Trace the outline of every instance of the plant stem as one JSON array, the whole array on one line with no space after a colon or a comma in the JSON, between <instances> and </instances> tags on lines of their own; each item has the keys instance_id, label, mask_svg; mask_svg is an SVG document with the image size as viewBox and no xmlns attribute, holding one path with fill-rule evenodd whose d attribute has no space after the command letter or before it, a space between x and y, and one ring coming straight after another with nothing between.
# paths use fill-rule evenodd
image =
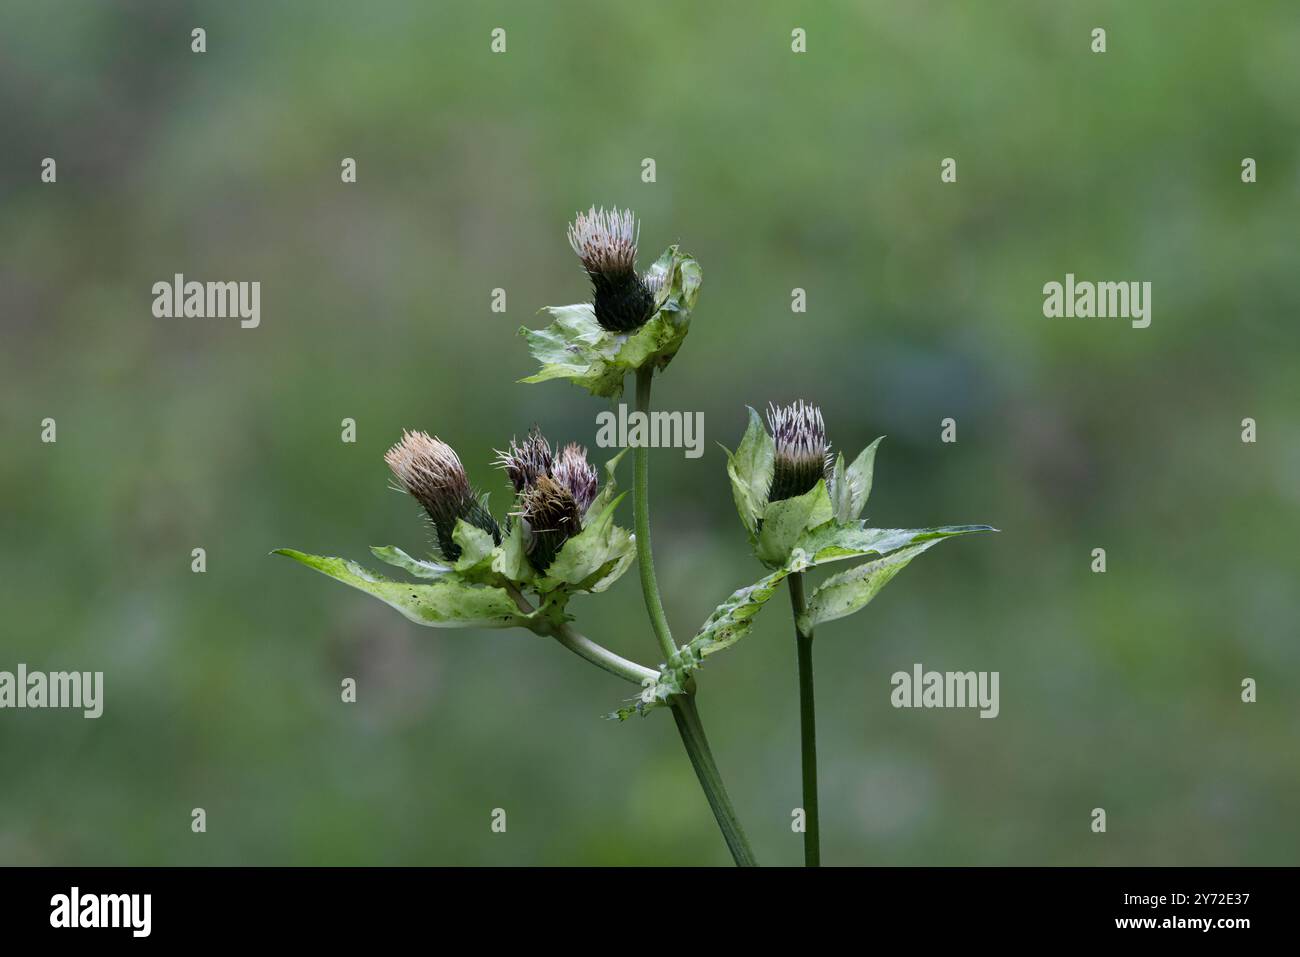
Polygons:
<instances>
[{"instance_id":1,"label":"plant stem","mask_svg":"<svg viewBox=\"0 0 1300 957\"><path fill-rule=\"evenodd\" d=\"M672 707L680 736L727 845L737 866L757 866L757 862L731 802L711 752L695 703L693 694L678 696Z\"/></svg>"},{"instance_id":2,"label":"plant stem","mask_svg":"<svg viewBox=\"0 0 1300 957\"><path fill-rule=\"evenodd\" d=\"M792 608L796 625L796 638L799 678L803 809L805 814L804 853L806 867L820 866L819 822L813 664L812 659L813 632L810 628L805 634L798 622L805 610L803 572L793 572L788 579Z\"/></svg>"},{"instance_id":3,"label":"plant stem","mask_svg":"<svg viewBox=\"0 0 1300 957\"><path fill-rule=\"evenodd\" d=\"M670 662L677 650L673 641L658 588L652 554L649 518L648 485L649 450L646 445L638 445L634 451L634 523L639 575L648 616L666 662ZM650 413L650 395L653 372L652 365L637 369L635 409L648 417Z\"/></svg>"},{"instance_id":4,"label":"plant stem","mask_svg":"<svg viewBox=\"0 0 1300 957\"><path fill-rule=\"evenodd\" d=\"M566 623L550 631L551 635L562 645L598 667L608 672L640 686L646 680L655 681L659 676L659 672L624 658L598 644L577 631L571 624Z\"/></svg>"},{"instance_id":5,"label":"plant stem","mask_svg":"<svg viewBox=\"0 0 1300 957\"><path fill-rule=\"evenodd\" d=\"M534 631L554 638L563 646L601 669L638 685L648 680L658 679L659 672L620 656L583 635L567 622L557 627L546 622L538 622ZM505 588L523 614L532 614L534 608L515 585L509 583Z\"/></svg>"},{"instance_id":6,"label":"plant stem","mask_svg":"<svg viewBox=\"0 0 1300 957\"><path fill-rule=\"evenodd\" d=\"M681 739L727 845L737 866L756 866L757 862L739 821L713 757L692 694L677 696L671 705ZM634 449L634 522L639 574L647 613L666 662L671 665L677 653L663 606L655 574L650 533L648 491L649 448L641 444ZM649 417L653 366L637 369L635 409Z\"/></svg>"}]
</instances>

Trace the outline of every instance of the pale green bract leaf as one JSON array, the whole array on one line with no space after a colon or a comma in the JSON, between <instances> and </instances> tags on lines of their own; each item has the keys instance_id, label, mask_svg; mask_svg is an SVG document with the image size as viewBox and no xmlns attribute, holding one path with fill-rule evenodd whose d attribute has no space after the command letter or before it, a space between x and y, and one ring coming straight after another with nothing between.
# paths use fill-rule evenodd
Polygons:
<instances>
[{"instance_id":1,"label":"pale green bract leaf","mask_svg":"<svg viewBox=\"0 0 1300 957\"><path fill-rule=\"evenodd\" d=\"M758 523L768 503L768 493L772 482L774 463L774 441L765 428L757 411L748 406L749 422L741 441L734 453L724 447L728 457L727 468L738 512L753 544L757 543Z\"/></svg>"},{"instance_id":2,"label":"pale green bract leaf","mask_svg":"<svg viewBox=\"0 0 1300 957\"><path fill-rule=\"evenodd\" d=\"M802 533L792 549L785 567L791 571L801 571L821 564L868 555L881 555L922 541L952 537L977 532L998 530L986 525L945 526L923 529L886 529L865 527L862 522L842 523L833 521Z\"/></svg>"},{"instance_id":3,"label":"pale green bract leaf","mask_svg":"<svg viewBox=\"0 0 1300 957\"><path fill-rule=\"evenodd\" d=\"M565 377L595 395L612 397L620 395L626 370L613 365L613 357L620 345L620 336L598 326L591 303L584 303L567 306L544 308L554 321L542 330L520 329L534 358L541 364L541 370L519 381L534 383Z\"/></svg>"},{"instance_id":4,"label":"pale green bract leaf","mask_svg":"<svg viewBox=\"0 0 1300 957\"><path fill-rule=\"evenodd\" d=\"M662 665L658 679L647 683L633 705L618 710L609 716L623 720L635 714L642 714L668 703L673 696L684 692L691 674L702 666L705 658L736 643L750 632L753 618L774 593L789 572L779 569L753 584L739 589L715 609L695 637L678 651L669 662Z\"/></svg>"},{"instance_id":5,"label":"pale green bract leaf","mask_svg":"<svg viewBox=\"0 0 1300 957\"><path fill-rule=\"evenodd\" d=\"M545 308L553 322L542 330L520 329L533 356L542 365L538 372L519 381L531 383L564 377L597 396L613 398L622 394L625 375L649 364L661 369L668 364L679 349L689 329L690 318L703 276L697 261L670 245L647 273L664 277L657 296L655 313L642 327L631 333L618 333L603 329L596 320L591 303Z\"/></svg>"},{"instance_id":6,"label":"pale green bract leaf","mask_svg":"<svg viewBox=\"0 0 1300 957\"><path fill-rule=\"evenodd\" d=\"M885 585L915 557L943 539L932 538L901 549L831 577L814 591L798 621L800 630L807 635L820 624L848 616L866 606Z\"/></svg>"},{"instance_id":7,"label":"pale green bract leaf","mask_svg":"<svg viewBox=\"0 0 1300 957\"><path fill-rule=\"evenodd\" d=\"M613 550L620 553L618 557L605 565L586 581L583 586L584 590L594 593L603 592L616 582L628 569L635 559L635 540L633 534L620 527L615 527L614 536L622 538L625 544Z\"/></svg>"},{"instance_id":8,"label":"pale green bract leaf","mask_svg":"<svg viewBox=\"0 0 1300 957\"><path fill-rule=\"evenodd\" d=\"M617 492L616 470L619 464L630 449L624 448L617 453L614 457L606 461L604 467L605 479L599 491L584 515L584 525L591 521L594 516L599 516L615 497Z\"/></svg>"},{"instance_id":9,"label":"pale green bract leaf","mask_svg":"<svg viewBox=\"0 0 1300 957\"><path fill-rule=\"evenodd\" d=\"M847 480L845 461L843 454L839 452L836 456L832 473L828 481L828 492L831 499L834 519L842 522L851 520L852 516L848 516L852 506L852 490Z\"/></svg>"},{"instance_id":10,"label":"pale green bract leaf","mask_svg":"<svg viewBox=\"0 0 1300 957\"><path fill-rule=\"evenodd\" d=\"M835 517L842 522L852 522L859 518L869 498L873 481L874 459L883 436L873 441L845 470L842 453L837 459L835 473L832 481L831 492L835 507Z\"/></svg>"},{"instance_id":11,"label":"pale green bract leaf","mask_svg":"<svg viewBox=\"0 0 1300 957\"><path fill-rule=\"evenodd\" d=\"M491 535L482 529L459 518L452 534L453 542L460 547L461 553L454 564L454 570L464 578L475 581L495 581L495 575L493 571L494 555L497 546Z\"/></svg>"},{"instance_id":12,"label":"pale green bract leaf","mask_svg":"<svg viewBox=\"0 0 1300 957\"><path fill-rule=\"evenodd\" d=\"M606 581L611 572L621 565L625 569L634 550L633 537L624 529L614 524L613 515L617 506L627 493L615 497L594 520L588 521L580 532L565 542L537 585L539 591L548 591L561 586L572 586L581 590L597 590L591 587L600 582L606 587L613 582Z\"/></svg>"},{"instance_id":13,"label":"pale green bract leaf","mask_svg":"<svg viewBox=\"0 0 1300 957\"><path fill-rule=\"evenodd\" d=\"M492 571L510 581L518 583L530 582L535 576L531 564L527 561L523 537L523 522L515 521L502 543L494 552L491 565Z\"/></svg>"},{"instance_id":14,"label":"pale green bract leaf","mask_svg":"<svg viewBox=\"0 0 1300 957\"><path fill-rule=\"evenodd\" d=\"M453 628L458 627L501 628L515 626L530 627L530 622L520 614L514 602L503 588L476 585L466 582L453 572L448 572L429 582L413 583L393 581L377 575L357 564L340 558L311 555L292 549L277 549L272 553L286 556L339 581L372 595L399 611L411 621L427 626Z\"/></svg>"},{"instance_id":15,"label":"pale green bract leaf","mask_svg":"<svg viewBox=\"0 0 1300 957\"><path fill-rule=\"evenodd\" d=\"M544 575L538 578L532 586L544 600L539 614L556 624L568 619L564 610L571 595L580 592L598 593L607 589L625 574L635 558L635 539L630 532L614 523L615 510L625 495L615 495L614 471L624 452L620 453L606 464L607 485L588 510L582 531L564 544Z\"/></svg>"},{"instance_id":16,"label":"pale green bract leaf","mask_svg":"<svg viewBox=\"0 0 1300 957\"><path fill-rule=\"evenodd\" d=\"M451 566L438 562L416 559L396 546L373 546L370 551L377 557L389 564L403 569L415 577L427 579L436 578L451 571Z\"/></svg>"},{"instance_id":17,"label":"pale green bract leaf","mask_svg":"<svg viewBox=\"0 0 1300 957\"><path fill-rule=\"evenodd\" d=\"M812 489L800 496L769 503L764 510L755 552L760 561L772 568L784 566L788 561L797 542L804 533L832 520L833 509L825 481L820 479Z\"/></svg>"}]
</instances>

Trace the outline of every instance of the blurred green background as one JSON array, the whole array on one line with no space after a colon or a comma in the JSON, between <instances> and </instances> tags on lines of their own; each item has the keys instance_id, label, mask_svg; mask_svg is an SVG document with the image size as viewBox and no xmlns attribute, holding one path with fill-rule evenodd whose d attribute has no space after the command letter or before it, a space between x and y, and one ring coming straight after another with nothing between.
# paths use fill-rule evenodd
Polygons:
<instances>
[{"instance_id":1,"label":"blurred green background","mask_svg":"<svg viewBox=\"0 0 1300 957\"><path fill-rule=\"evenodd\" d=\"M707 454L652 453L654 539L670 620L684 639L730 591L760 576L735 515L717 442L735 445L747 405L804 396L822 403L834 445L851 453L884 433L869 517L889 527L988 521L1004 533L949 542L915 563L863 614L821 628L817 645L824 858L830 864L1296 864L1300 847L1296 509L1300 495L1297 239L1300 7L1292 3L647 3L8 3L0 10L0 401L4 426L0 668L104 670L105 713L0 711L0 864L724 864L730 861L666 712L622 724L602 720L632 689L526 632L444 632L417 628L377 602L267 553L276 545L365 559L372 543L422 550L427 538L412 503L390 491L381 453L409 426L448 439L501 509L505 486L490 453L536 420L554 439L593 442L599 402L567 384L515 385L534 366L516 332L541 306L582 300L588 286L564 238L565 222L592 203L633 206L643 219L641 265L675 241L699 257L706 278L690 338L655 390L660 407L704 411ZM800 862L795 647L781 596L748 639L700 673L700 706L737 807L764 864ZM153 318L151 284L174 275L262 281L262 324ZM1001 715L891 709L889 675L912 667L1001 672ZM1042 284L1078 277L1153 282L1152 326L1042 317ZM609 593L577 602L582 630L646 664L658 661L632 574ZM958 183L939 183L941 158L958 159ZM58 184L39 183L44 156L58 159ZM340 183L342 157L357 158L359 183ZM359 702L339 702L344 676L359 679ZM1092 27L1108 29L1108 53L1089 52ZM1107 808L1109 832L1090 833L1091 808ZM1240 182L1242 157L1258 160L1259 183ZM1258 444L1239 441L1244 416L1259 421ZM1089 572L1092 548L1107 548L1109 572ZM207 28L207 54L190 53L192 27ZM808 313L790 313L791 288L807 289ZM808 54L790 53L792 28L807 29ZM507 809L508 833L490 833L492 808ZM44 417L57 419L58 444L39 442ZM209 832L190 833L190 808L202 806ZM339 441L344 416L359 423L356 445ZM489 52L492 28L507 29L507 53ZM1259 681L1258 704L1238 698L1246 676ZM202 546L209 571L190 573L190 549ZM489 311L494 287L507 289L507 314ZM940 443L940 419L951 416L959 442ZM657 183L640 182L642 158L657 160Z\"/></svg>"}]
</instances>

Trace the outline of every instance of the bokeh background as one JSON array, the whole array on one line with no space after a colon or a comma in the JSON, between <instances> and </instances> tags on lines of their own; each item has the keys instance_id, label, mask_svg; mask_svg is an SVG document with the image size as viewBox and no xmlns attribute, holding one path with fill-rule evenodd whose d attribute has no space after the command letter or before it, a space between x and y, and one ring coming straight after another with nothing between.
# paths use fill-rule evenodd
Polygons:
<instances>
[{"instance_id":1,"label":"bokeh background","mask_svg":"<svg viewBox=\"0 0 1300 957\"><path fill-rule=\"evenodd\" d=\"M655 545L671 622L685 638L730 591L760 576L732 506L719 443L735 444L747 405L804 396L822 403L835 445L852 453L884 433L869 516L890 527L988 521L1004 532L947 543L910 566L866 612L822 628L816 643L825 862L836 864L1296 864L1300 847L1296 508L1299 500L1296 207L1300 185L1300 8L1292 3L827 2L823 3L121 3L9 0L0 11L0 408L3 416L0 668L104 670L105 713L0 712L0 864L723 864L729 861L667 713L621 724L600 719L632 689L526 633L421 630L376 601L266 553L276 545L365 559L372 543L422 550L428 540L412 504L390 490L381 454L406 426L450 440L501 508L505 487L490 452L536 421L554 438L592 443L601 403L567 384L516 385L534 367L515 331L542 306L582 300L587 286L563 236L572 213L593 203L633 206L643 218L641 263L678 241L701 260L706 278L690 338L655 390L661 407L704 411L708 453L697 461L669 449L652 454ZM787 609L778 597L748 639L700 673L700 703L723 773L762 862L800 862L795 656ZM891 709L888 676L912 666L1001 672L1001 715ZM151 284L174 275L262 281L262 324L153 318ZM1065 276L1153 282L1153 324L1044 319L1040 287ZM647 664L657 662L634 574L577 607L583 630ZM358 159L359 183L340 183L342 157ZM58 184L39 183L44 156L58 159ZM1108 29L1108 53L1089 52L1092 27ZM1108 810L1108 834L1090 833L1091 808ZM340 703L344 676L359 679L359 702ZM1089 572L1092 548L1108 549L1108 573ZM939 442L941 418L957 419L958 443ZM939 163L957 158L958 183L940 184ZM792 28L807 29L809 53L790 53ZM808 313L790 313L791 288L807 289ZM190 833L191 808L207 809L208 833ZM207 29L208 53L190 53L192 27ZM207 549L207 574L190 573L191 548ZM1258 680L1259 703L1240 702L1242 678ZM1259 183L1240 182L1244 156L1258 160ZM57 419L57 444L39 442L42 418ZM493 807L507 809L508 833L490 833ZM507 53L489 52L492 28L507 29ZM1258 420L1258 443L1239 441L1245 416ZM488 309L494 287L507 289L506 315ZM640 182L642 158L657 160L657 183ZM342 418L357 420L357 443L340 442Z\"/></svg>"}]
</instances>

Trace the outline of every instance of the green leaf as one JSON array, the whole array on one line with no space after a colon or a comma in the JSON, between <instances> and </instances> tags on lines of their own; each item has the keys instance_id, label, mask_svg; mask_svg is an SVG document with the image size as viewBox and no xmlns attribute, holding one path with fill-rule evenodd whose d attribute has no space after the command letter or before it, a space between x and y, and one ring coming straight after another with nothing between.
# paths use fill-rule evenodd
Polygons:
<instances>
[{"instance_id":1,"label":"green leaf","mask_svg":"<svg viewBox=\"0 0 1300 957\"><path fill-rule=\"evenodd\" d=\"M697 261L674 244L668 247L646 272L647 278L661 278L662 282L656 303L657 312L668 314L676 322L687 321L696 304L702 282L702 270Z\"/></svg>"},{"instance_id":2,"label":"green leaf","mask_svg":"<svg viewBox=\"0 0 1300 957\"><path fill-rule=\"evenodd\" d=\"M820 479L813 488L803 495L770 503L765 508L756 546L756 556L770 567L785 566L798 540L805 532L832 520L833 510L825 481Z\"/></svg>"},{"instance_id":3,"label":"green leaf","mask_svg":"<svg viewBox=\"0 0 1300 957\"><path fill-rule=\"evenodd\" d=\"M799 618L799 629L806 634L820 624L850 615L866 606L885 585L915 557L943 539L934 538L904 548L831 577L815 590L809 599L804 613Z\"/></svg>"},{"instance_id":4,"label":"green leaf","mask_svg":"<svg viewBox=\"0 0 1300 957\"><path fill-rule=\"evenodd\" d=\"M979 532L998 530L986 525L945 526L923 529L882 529L865 527L861 522L841 523L833 521L805 532L798 540L792 550L786 566L789 571L797 571L834 561L869 555L881 555L919 542Z\"/></svg>"},{"instance_id":5,"label":"green leaf","mask_svg":"<svg viewBox=\"0 0 1300 957\"><path fill-rule=\"evenodd\" d=\"M529 582L535 575L533 568L526 558L523 536L523 522L514 521L509 532L501 544L494 552L491 565L492 571L510 581L517 583Z\"/></svg>"},{"instance_id":6,"label":"green leaf","mask_svg":"<svg viewBox=\"0 0 1300 957\"><path fill-rule=\"evenodd\" d=\"M355 563L341 558L317 556L290 549L277 549L272 553L286 556L337 580L376 597L418 624L436 627L463 627L498 628L515 626L530 627L530 622L519 614L517 606L503 588L470 584L451 571L427 583L408 583L389 580L375 574Z\"/></svg>"},{"instance_id":7,"label":"green leaf","mask_svg":"<svg viewBox=\"0 0 1300 957\"><path fill-rule=\"evenodd\" d=\"M599 327L590 302L568 306L546 307L543 311L551 315L553 322L542 330L521 329L519 333L527 339L529 351L542 366L538 372L519 381L531 384L564 377L595 395L615 397L621 394L625 370L614 364L613 358L625 337Z\"/></svg>"},{"instance_id":8,"label":"green leaf","mask_svg":"<svg viewBox=\"0 0 1300 957\"><path fill-rule=\"evenodd\" d=\"M566 541L536 587L541 591L548 591L563 585L573 586L579 590L602 590L612 584L611 575L626 570L634 552L633 538L627 531L614 524L614 510L627 493L623 493L606 504L605 508L594 520L587 522L579 533ZM593 589L594 584L601 584L601 589Z\"/></svg>"},{"instance_id":9,"label":"green leaf","mask_svg":"<svg viewBox=\"0 0 1300 957\"><path fill-rule=\"evenodd\" d=\"M656 314L641 327L622 341L614 356L611 364L621 375L651 364L659 368L665 366L680 347L686 333L686 326L680 325L661 312Z\"/></svg>"},{"instance_id":10,"label":"green leaf","mask_svg":"<svg viewBox=\"0 0 1300 957\"><path fill-rule=\"evenodd\" d=\"M612 549L618 556L608 562L580 584L580 590L595 593L600 593L607 589L623 576L635 559L635 543L633 535L625 529L616 526L613 533L616 538L621 538L624 543Z\"/></svg>"},{"instance_id":11,"label":"green leaf","mask_svg":"<svg viewBox=\"0 0 1300 957\"><path fill-rule=\"evenodd\" d=\"M453 542L460 547L461 553L454 564L454 570L465 578L478 581L492 578L494 552L497 547L492 535L480 528L462 519L458 519L452 535Z\"/></svg>"},{"instance_id":12,"label":"green leaf","mask_svg":"<svg viewBox=\"0 0 1300 957\"><path fill-rule=\"evenodd\" d=\"M609 716L623 720L634 714L642 714L667 703L673 696L685 692L690 675L702 666L705 658L734 644L749 634L755 615L772 596L781 582L790 573L782 568L753 584L737 590L715 609L695 636L662 666L658 679L645 687L631 706L620 709Z\"/></svg>"},{"instance_id":13,"label":"green leaf","mask_svg":"<svg viewBox=\"0 0 1300 957\"><path fill-rule=\"evenodd\" d=\"M774 468L774 441L764 427L759 412L748 406L749 424L734 454L723 446L727 454L727 469L737 510L752 542L756 543L758 524L766 506Z\"/></svg>"},{"instance_id":14,"label":"green leaf","mask_svg":"<svg viewBox=\"0 0 1300 957\"><path fill-rule=\"evenodd\" d=\"M590 303L545 308L553 322L542 330L521 329L530 351L541 365L538 372L519 381L531 383L564 377L597 396L614 398L622 394L625 375L650 364L660 369L669 363L684 341L703 276L698 263L674 245L666 250L648 272L665 278L657 296L655 314L633 333L614 333L599 326Z\"/></svg>"},{"instance_id":15,"label":"green leaf","mask_svg":"<svg viewBox=\"0 0 1300 957\"><path fill-rule=\"evenodd\" d=\"M852 501L851 486L847 483L845 461L842 452L836 455L831 477L828 482L828 492L831 499L834 519L841 522L850 521L852 517L848 517Z\"/></svg>"},{"instance_id":16,"label":"green leaf","mask_svg":"<svg viewBox=\"0 0 1300 957\"><path fill-rule=\"evenodd\" d=\"M685 647L693 657L701 660L734 644L747 635L752 628L753 618L772 596L777 588L789 573L784 569L779 569L753 584L737 590L715 609L698 632Z\"/></svg>"},{"instance_id":17,"label":"green leaf","mask_svg":"<svg viewBox=\"0 0 1300 957\"><path fill-rule=\"evenodd\" d=\"M415 577L429 579L436 578L451 571L451 566L438 562L416 559L411 556L396 546L376 546L371 548L371 552L377 557L389 564L403 569Z\"/></svg>"},{"instance_id":18,"label":"green leaf","mask_svg":"<svg viewBox=\"0 0 1300 957\"><path fill-rule=\"evenodd\" d=\"M618 487L615 473L618 465L630 449L624 448L612 458L606 461L604 467L605 479L597 495L588 508L583 520L585 526L594 516L599 516L615 497Z\"/></svg>"},{"instance_id":19,"label":"green leaf","mask_svg":"<svg viewBox=\"0 0 1300 957\"><path fill-rule=\"evenodd\" d=\"M826 561L877 553L881 557L829 579L811 595L802 624L812 629L816 624L849 614L866 605L882 587L916 555L947 538L979 531L997 531L989 526L949 526L927 529L867 529L860 522L843 525L831 520L802 533L787 566L778 568L752 585L737 590L713 612L696 635L670 661L662 665L658 679L647 685L632 704L609 715L622 720L668 703L673 695L685 692L690 676L701 667L706 657L733 645L751 632L753 619L788 575ZM809 514L824 515L830 504L815 504ZM806 497L817 503L817 497L810 492ZM797 516L802 508L790 513ZM767 517L762 528L768 528Z\"/></svg>"},{"instance_id":20,"label":"green leaf","mask_svg":"<svg viewBox=\"0 0 1300 957\"><path fill-rule=\"evenodd\" d=\"M877 449L884 436L878 438L862 451L849 467L844 470L842 453L837 459L835 474L832 481L831 492L835 507L835 517L842 522L851 522L859 518L868 500L872 488L874 461Z\"/></svg>"}]
</instances>

